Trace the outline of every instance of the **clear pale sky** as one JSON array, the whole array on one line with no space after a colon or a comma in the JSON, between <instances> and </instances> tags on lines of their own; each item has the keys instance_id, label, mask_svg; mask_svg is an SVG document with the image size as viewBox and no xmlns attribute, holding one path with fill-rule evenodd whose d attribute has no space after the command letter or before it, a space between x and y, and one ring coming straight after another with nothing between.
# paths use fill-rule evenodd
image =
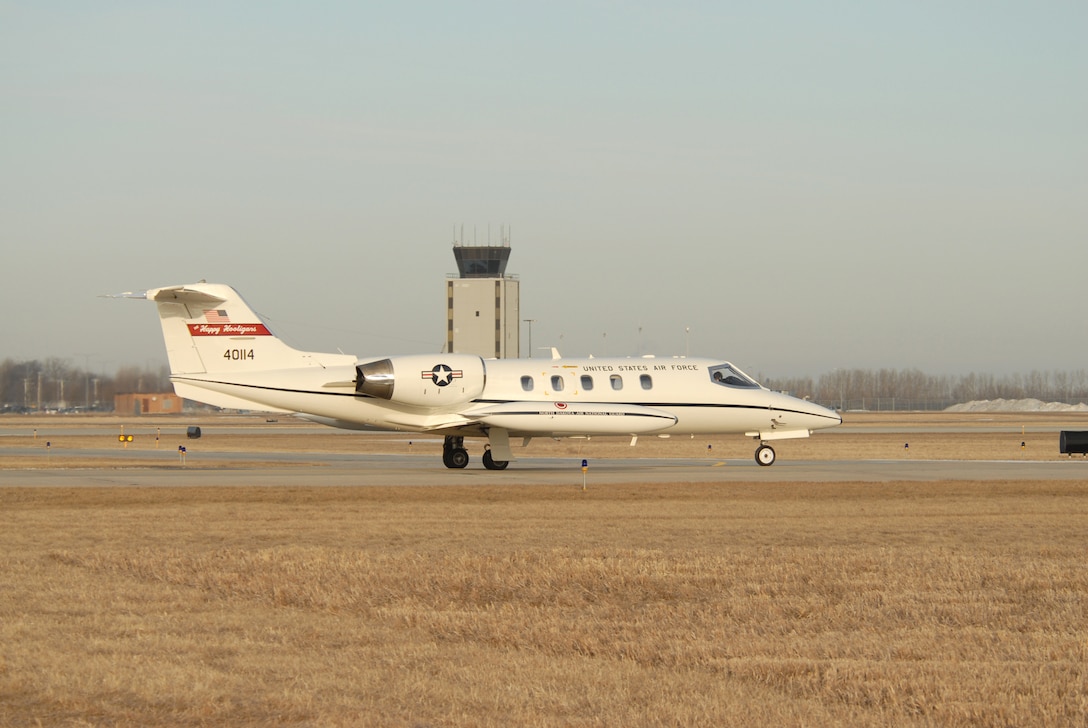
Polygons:
<instances>
[{"instance_id":1,"label":"clear pale sky","mask_svg":"<svg viewBox=\"0 0 1088 728\"><path fill-rule=\"evenodd\" d=\"M565 355L690 354L722 357L763 376L814 376L839 368L918 368L931 374L1088 368L1088 43L1088 3L1078 2L735 3L731 2L367 3L0 3L0 232L2 240L0 359L65 358L96 371L166 363L153 305L97 296L204 279L233 284L285 339L302 348L370 355L439 351L445 339L445 275L455 273L452 240L498 242L501 224L512 230L511 272L521 277L521 317L533 319L533 347L557 345Z\"/></svg>"}]
</instances>

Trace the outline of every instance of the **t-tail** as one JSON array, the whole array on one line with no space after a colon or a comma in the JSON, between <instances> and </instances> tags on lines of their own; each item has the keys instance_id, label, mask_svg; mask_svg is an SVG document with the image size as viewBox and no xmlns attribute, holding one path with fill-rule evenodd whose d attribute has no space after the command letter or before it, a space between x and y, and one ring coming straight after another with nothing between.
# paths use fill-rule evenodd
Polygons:
<instances>
[{"instance_id":1,"label":"t-tail","mask_svg":"<svg viewBox=\"0 0 1088 728\"><path fill-rule=\"evenodd\" d=\"M234 289L227 285L201 283L148 290L141 296L156 303L166 345L172 381L179 396L221 407L272 410L281 408L268 406L267 398L258 394L271 371L282 375L287 370L327 369L331 367L354 366L355 356L300 351L289 346L275 335ZM235 394L256 394L253 400Z\"/></svg>"}]
</instances>

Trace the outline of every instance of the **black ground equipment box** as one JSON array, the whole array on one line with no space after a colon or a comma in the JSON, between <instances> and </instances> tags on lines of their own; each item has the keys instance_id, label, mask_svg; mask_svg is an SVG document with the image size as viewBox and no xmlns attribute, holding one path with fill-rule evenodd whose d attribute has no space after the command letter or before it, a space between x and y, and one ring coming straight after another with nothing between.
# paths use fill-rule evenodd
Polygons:
<instances>
[{"instance_id":1,"label":"black ground equipment box","mask_svg":"<svg viewBox=\"0 0 1088 728\"><path fill-rule=\"evenodd\" d=\"M1061 431L1060 436L1060 454L1088 454L1088 431Z\"/></svg>"}]
</instances>

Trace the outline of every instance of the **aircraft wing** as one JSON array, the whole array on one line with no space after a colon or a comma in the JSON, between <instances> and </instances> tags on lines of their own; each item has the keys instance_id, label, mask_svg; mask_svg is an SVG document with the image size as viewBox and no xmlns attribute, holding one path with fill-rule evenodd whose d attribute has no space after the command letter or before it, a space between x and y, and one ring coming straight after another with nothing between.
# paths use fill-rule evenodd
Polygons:
<instances>
[{"instance_id":1,"label":"aircraft wing","mask_svg":"<svg viewBox=\"0 0 1088 728\"><path fill-rule=\"evenodd\" d=\"M562 435L566 434L589 435L616 435L649 433L665 430L677 422L676 416L662 410L631 404L588 403L553 401L541 402L510 402L487 405L461 413L463 417L485 426L500 428L519 434Z\"/></svg>"}]
</instances>

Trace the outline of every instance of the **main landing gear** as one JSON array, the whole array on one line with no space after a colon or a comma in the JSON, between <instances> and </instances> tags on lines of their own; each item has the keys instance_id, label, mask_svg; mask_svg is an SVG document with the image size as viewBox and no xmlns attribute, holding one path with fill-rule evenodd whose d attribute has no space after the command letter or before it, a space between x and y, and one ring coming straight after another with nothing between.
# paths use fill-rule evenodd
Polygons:
<instances>
[{"instance_id":1,"label":"main landing gear","mask_svg":"<svg viewBox=\"0 0 1088 728\"><path fill-rule=\"evenodd\" d=\"M443 447L443 464L449 469L462 469L466 467L469 461L469 455L464 446L464 438L457 436L445 436ZM504 470L508 465L510 461L497 461L493 459L490 449L486 449L481 461L488 470Z\"/></svg>"},{"instance_id":2,"label":"main landing gear","mask_svg":"<svg viewBox=\"0 0 1088 728\"><path fill-rule=\"evenodd\" d=\"M505 470L510 461L500 461L494 460L490 449L486 449L482 457L482 461L485 467L490 470Z\"/></svg>"},{"instance_id":3,"label":"main landing gear","mask_svg":"<svg viewBox=\"0 0 1088 728\"><path fill-rule=\"evenodd\" d=\"M463 444L464 437L445 436L444 440L442 462L447 468L454 469L462 469L466 467L469 461L469 455Z\"/></svg>"},{"instance_id":4,"label":"main landing gear","mask_svg":"<svg viewBox=\"0 0 1088 728\"><path fill-rule=\"evenodd\" d=\"M775 462L776 456L774 449L768 445L762 444L755 450L755 461L761 466L770 466Z\"/></svg>"}]
</instances>

